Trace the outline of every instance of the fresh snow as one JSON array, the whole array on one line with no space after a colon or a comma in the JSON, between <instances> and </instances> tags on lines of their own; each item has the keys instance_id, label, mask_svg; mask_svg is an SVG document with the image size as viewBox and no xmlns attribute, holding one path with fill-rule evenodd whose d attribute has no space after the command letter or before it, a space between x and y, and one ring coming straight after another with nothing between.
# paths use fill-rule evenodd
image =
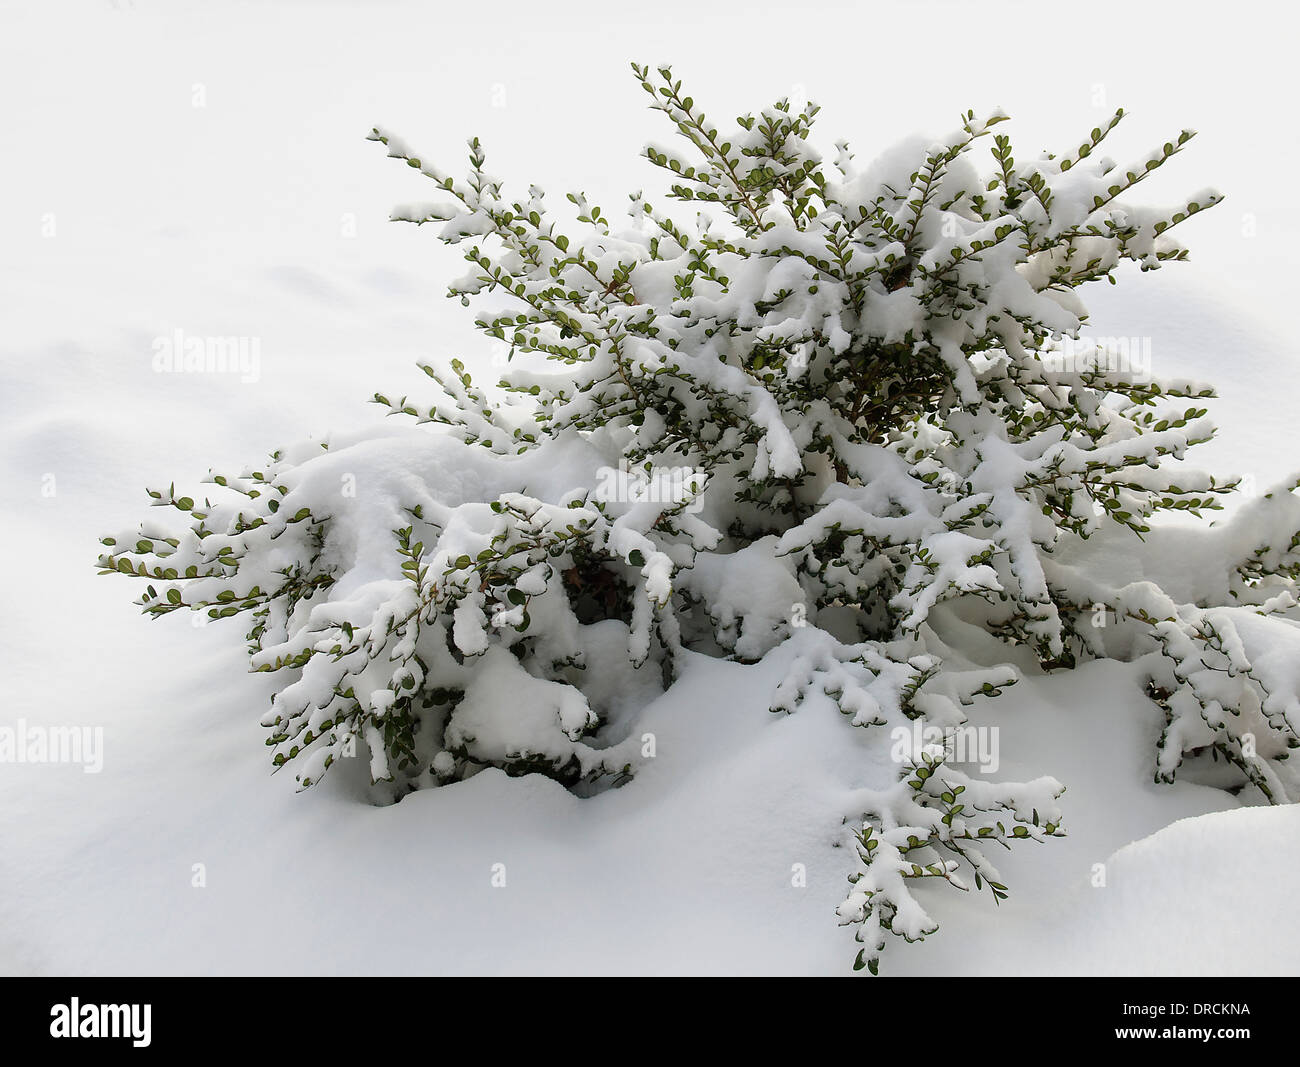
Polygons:
<instances>
[{"instance_id":1,"label":"fresh snow","mask_svg":"<svg viewBox=\"0 0 1300 1067\"><path fill-rule=\"evenodd\" d=\"M799 632L752 665L690 655L688 672L666 696L626 664L626 635L610 624L586 636L588 659L611 664L583 693L612 713L606 744L655 750L628 786L581 799L541 776L510 778L495 769L381 809L365 803L366 766L342 767L301 795L262 756L270 678L246 673L241 620L142 619L123 580L94 576L98 537L140 518L144 485L195 485L209 468L237 471L312 433L332 447L366 436L375 473L401 480L402 431L362 403L375 390L417 393L425 380L413 364L458 356L485 372L493 355L441 293L462 264L425 233L381 221L411 187L361 137L380 120L455 162L471 132L484 136L491 169L565 189L573 157L548 147L548 107L582 88L549 63L543 77L477 69L473 52L411 31L433 17L407 4L382 19L342 10L247 9L123 2L92 6L69 22L35 4L6 10L0 35L0 80L29 106L2 119L10 153L0 281L10 312L0 333L0 471L9 504L0 532L7 575L0 639L9 686L1 721L104 727L103 769L1 763L0 973L846 973L857 945L834 921L854 864L844 819L886 776L831 700L814 697L791 715L767 709L795 657L817 658ZM1293 901L1300 810L1247 808L1209 784L1152 782L1162 714L1142 695L1137 665L1101 662L1052 677L943 608L931 625L977 669L1017 665L1026 677L994 701L977 700L977 723L1002 726L999 779L1057 778L1068 836L994 856L1011 899L926 886L917 891L941 930L917 946L889 945L885 974L1289 973L1300 951ZM1098 82L1154 136L1194 121L1202 135L1177 174L1209 175L1231 198L1187 235L1195 259L1088 297L1099 333L1150 336L1157 374L1214 382L1221 439L1191 454L1200 467L1250 474L1263 492L1296 466L1293 310L1280 280L1300 231L1263 166L1264 136L1237 115L1282 92L1286 33L1259 38L1245 3L1214 43L1180 42L1189 65L1236 48L1245 56L1235 74L1173 96L1104 54L1048 92L991 72L987 88L959 68L882 116L847 103L822 115L824 128L888 141L919 126L944 130L955 107L1000 103L1048 142L1102 114L1087 99ZM700 93L744 106L788 89L762 64L709 86L706 46L718 16L700 12L698 40L639 23L632 56L604 46L583 79L620 89L593 105L622 119L639 104L624 63L645 54L669 56ZM1223 579L1204 568L1214 549L1173 527L1139 572L1126 557L1060 559L1080 580L1154 581L1186 600ZM155 372L156 338L258 338L257 376ZM362 596L385 578L377 547L394 518L356 507L353 587ZM651 169L633 158L648 118L613 147L627 167L587 185L610 215ZM820 100L862 101L860 75L820 63L811 44L796 62ZM774 596L720 565L689 580L731 587L757 622L780 608ZM494 707L518 694L503 673L501 691L460 709L466 728L490 738ZM448 495L482 493L484 471L443 466L422 473ZM558 473L535 470L528 491L555 499L571 488ZM45 66L30 42L55 36L65 61ZM1259 668L1294 678L1295 662L1277 654ZM346 477L323 450L313 477ZM559 17L542 35L575 44ZM1293 171L1297 148L1287 142L1277 173ZM1012 55L1033 28L1009 26ZM1146 14L1112 4L1146 34ZM538 746L562 741L539 725Z\"/></svg>"}]
</instances>

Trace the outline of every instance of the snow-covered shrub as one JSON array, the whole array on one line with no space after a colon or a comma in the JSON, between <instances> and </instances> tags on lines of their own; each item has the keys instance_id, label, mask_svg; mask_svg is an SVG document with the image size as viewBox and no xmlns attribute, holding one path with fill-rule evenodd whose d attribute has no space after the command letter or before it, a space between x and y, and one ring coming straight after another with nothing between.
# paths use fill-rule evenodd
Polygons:
<instances>
[{"instance_id":1,"label":"snow-covered shrub","mask_svg":"<svg viewBox=\"0 0 1300 1067\"><path fill-rule=\"evenodd\" d=\"M1206 189L1170 211L1121 205L1120 199L1187 144L1189 130L1121 168L1098 152L1123 111L1064 153L1017 160L995 114L967 114L946 138L905 142L861 170L843 142L828 163L808 141L817 109L781 102L725 131L710 122L669 71L633 66L638 80L690 151L651 144L644 155L670 177L672 198L699 206L690 223L672 219L636 192L621 223L574 191L567 228L549 212L541 188L515 200L486 169L479 141L471 140L468 177L452 177L383 129L370 136L433 183L437 199L394 212L464 250L470 269L449 291L479 309L478 326L511 352L511 372L493 389L477 383L462 363L423 367L437 388L432 402L374 396L408 426L298 445L237 476L214 474L211 499L152 489L155 506L184 516L104 540L101 568L145 578L144 611L247 615L252 670L285 672L266 719L275 766L292 763L304 788L361 745L390 798L492 767L547 774L576 787L634 777L641 754L630 693L657 692L695 649L754 662L787 641L797 653L770 706L788 714L829 695L853 726L876 732L888 778L854 796L853 824L860 864L839 914L863 945L856 962L874 971L888 931L914 941L937 928L911 886L926 877L1006 893L985 848L1062 834L1058 781L994 782L964 772L941 744L889 753L897 726L960 727L975 701L1017 681L1014 666L976 669L952 656L933 625L948 610L1033 653L1044 669L1069 669L1082 657L1141 659L1167 723L1155 761L1157 778L1170 780L1185 756L1221 755L1270 801L1296 800L1300 785L1285 761L1300 728L1300 638L1294 618L1300 502L1289 483L1204 535L1201 580L1177 591L1144 579L1110 582L1088 565L1087 544L1140 562L1162 535L1156 512L1213 510L1234 486L1183 466L1186 449L1211 437L1204 383L1152 379L1097 356L1082 340L1081 285L1186 257L1171 231L1221 198ZM976 169L979 144L991 147L991 168Z\"/></svg>"}]
</instances>

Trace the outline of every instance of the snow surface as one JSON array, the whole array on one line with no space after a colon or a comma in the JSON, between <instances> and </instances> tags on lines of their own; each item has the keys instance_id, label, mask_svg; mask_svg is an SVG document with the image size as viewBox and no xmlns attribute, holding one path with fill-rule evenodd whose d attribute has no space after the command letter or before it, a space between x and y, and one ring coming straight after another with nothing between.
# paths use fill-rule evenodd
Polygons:
<instances>
[{"instance_id":1,"label":"snow surface","mask_svg":"<svg viewBox=\"0 0 1300 1067\"><path fill-rule=\"evenodd\" d=\"M1005 106L1022 141L1057 145L1121 106L1134 111L1131 149L1190 123L1201 137L1159 181L1171 197L1211 181L1230 198L1187 233L1194 259L1088 297L1099 333L1151 337L1154 373L1210 379L1220 387L1221 440L1199 450L1201 464L1255 475L1261 490L1296 466L1294 313L1281 264L1292 261L1300 220L1282 207L1298 146L1258 116L1287 95L1286 28L1259 35L1255 4L1238 4L1208 33L1196 18L1175 25L1131 5L1096 5L1123 13L1127 34L1168 39L1176 93L1099 37L1086 66L1032 86L985 63L974 75L966 49L996 39L1017 56L1039 27L1017 18L932 39L935 80L885 113L861 110L861 72L824 63L817 38L805 44L755 28L759 61L708 73L707 42L751 31L705 5L685 17L694 33L594 5L587 11L461 12L456 35L431 34L438 16L420 4L367 9L178 4L89 3L71 20L37 4L7 6L0 20L0 78L17 107L0 118L8 151L0 281L7 311L0 335L0 477L7 492L0 551L7 568L0 638L8 692L0 722L103 726L104 768L0 764L0 970L21 973L504 973L633 972L846 973L857 946L833 918L854 864L840 827L849 794L871 776L859 737L825 699L786 717L766 710L797 641L750 666L695 656L684 679L643 713L657 753L629 786L580 800L549 780L493 772L380 809L362 803L364 767L342 768L304 795L268 768L260 725L272 681L245 673L241 622L147 621L134 612L130 583L93 574L98 537L140 518L145 484L195 484L209 467L237 469L296 439L376 425L368 395L420 389L415 360L461 355L474 369L493 355L442 291L463 264L418 231L382 221L411 186L363 134L382 121L457 164L470 133L483 136L492 171L559 190L575 184L572 155L549 142L555 110L595 84L594 108L618 119L606 145L623 163L590 175L591 202L612 205L653 178L635 153L656 128L624 63L667 55L712 111L732 114L798 88L826 103L819 128L863 153L917 129L946 130L957 107ZM1300 872L1300 809L1242 809L1229 794L1199 784L1151 782L1160 720L1131 665L1092 663L1070 676L1035 677L1030 674L972 720L1002 726L999 778L1059 778L1069 837L995 857L1012 897L996 909L988 896L924 887L941 931L919 946L889 945L884 973L1288 973L1300 956L1300 930L1285 894ZM259 375L155 373L153 343L179 328L187 335L259 338ZM1009 651L946 615L942 634L996 667ZM589 59L517 72L514 62L559 43ZM903 60L876 53L872 78L903 78ZM847 30L865 14L823 3ZM1171 541L1170 571L1196 561Z\"/></svg>"}]
</instances>

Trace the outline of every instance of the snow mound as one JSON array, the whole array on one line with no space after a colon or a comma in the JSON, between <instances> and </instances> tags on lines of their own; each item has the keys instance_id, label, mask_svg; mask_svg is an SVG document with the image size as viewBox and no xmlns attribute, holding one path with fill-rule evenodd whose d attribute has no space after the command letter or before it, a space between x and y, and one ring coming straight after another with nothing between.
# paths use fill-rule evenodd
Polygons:
<instances>
[{"instance_id":1,"label":"snow mound","mask_svg":"<svg viewBox=\"0 0 1300 1067\"><path fill-rule=\"evenodd\" d=\"M1080 953L1076 963L1081 973L1140 975L1294 975L1298 957L1294 938L1279 933L1293 928L1294 888L1300 878L1300 810L1294 806L1242 808L1183 819L1114 853L1105 863L1105 886L1092 889L1071 932Z\"/></svg>"}]
</instances>

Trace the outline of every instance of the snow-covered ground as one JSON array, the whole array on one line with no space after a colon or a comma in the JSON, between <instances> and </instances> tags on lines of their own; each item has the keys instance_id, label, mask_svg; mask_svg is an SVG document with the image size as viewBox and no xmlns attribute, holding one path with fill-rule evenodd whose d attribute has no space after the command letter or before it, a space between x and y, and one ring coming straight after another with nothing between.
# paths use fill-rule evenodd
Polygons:
<instances>
[{"instance_id":1,"label":"snow-covered ground","mask_svg":"<svg viewBox=\"0 0 1300 1067\"><path fill-rule=\"evenodd\" d=\"M247 674L239 621L194 628L180 615L154 624L135 613L131 582L94 575L97 538L140 517L146 484L195 484L210 466L240 467L288 441L376 423L372 392L420 388L414 359L459 353L472 365L488 352L459 306L440 296L461 262L424 233L384 222L392 203L413 198L407 175L363 136L381 122L456 163L470 134L483 137L493 172L561 190L578 184L610 207L653 179L635 152L659 130L625 64L669 58L715 112L733 114L789 92L821 99L824 136L847 136L861 153L918 129L946 130L957 108L1003 105L1025 143L1064 144L1120 105L1134 112L1122 142L1136 153L1186 124L1202 136L1153 183L1152 198L1216 184L1229 200L1188 229L1194 260L1089 296L1095 325L1107 335L1150 337L1154 371L1216 381L1221 439L1200 450L1202 464L1253 475L1261 487L1296 467L1294 299L1286 287L1300 222L1285 206L1300 149L1277 112L1288 94L1295 15L1259 5L1176 5L1167 17L1133 5L1093 4L1087 24L1046 33L1036 6L984 4L973 28L958 4L804 6L815 32L801 39L782 28L788 6L697 5L680 22L593 5L466 8L439 14L433 5L167 4L121 0L77 6L8 5L0 17L5 193L0 218L0 473L8 505L0 529L5 578L0 637L7 694L0 722L103 727L103 769L0 763L0 970L21 973L846 972L857 947L834 919L853 861L838 832L860 747L829 701L780 717L766 709L791 647L749 667L697 656L685 677L646 713L658 755L630 786L581 801L550 780L491 772L378 809L343 772L303 795L268 769L259 719L272 691L266 677ZM1300 809L1247 809L1219 789L1151 782L1160 719L1129 666L1098 662L1067 676L1028 677L979 713L1001 729L1002 777L1062 780L1068 836L1000 858L1011 899L923 890L942 930L922 945L888 947L886 973L1278 973L1295 970L1300 934L1286 891L1300 874ZM174 333L257 339L257 376L155 373L154 340ZM925 25L921 49L871 48L869 65L826 49L878 26Z\"/></svg>"}]
</instances>

